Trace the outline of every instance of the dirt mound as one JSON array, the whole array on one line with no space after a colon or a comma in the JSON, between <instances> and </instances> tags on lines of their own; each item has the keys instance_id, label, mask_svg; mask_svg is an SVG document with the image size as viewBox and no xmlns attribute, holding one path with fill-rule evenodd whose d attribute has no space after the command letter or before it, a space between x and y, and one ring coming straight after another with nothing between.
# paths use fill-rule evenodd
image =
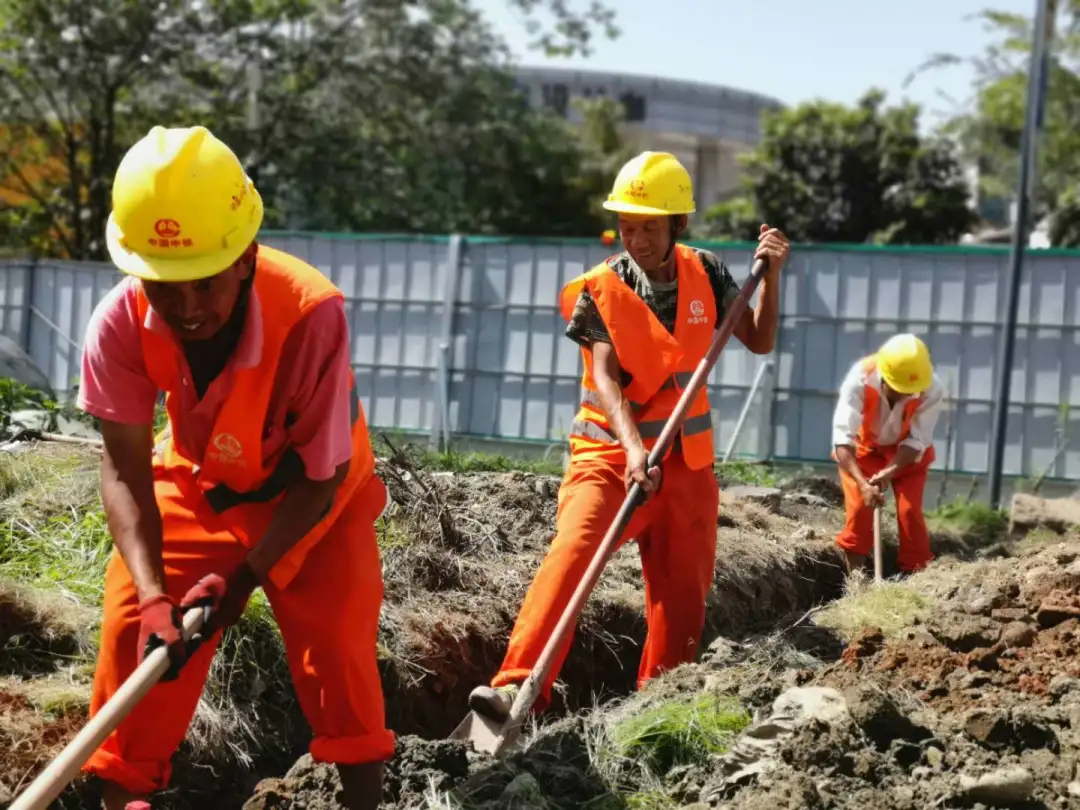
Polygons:
<instances>
[{"instance_id":1,"label":"dirt mound","mask_svg":"<svg viewBox=\"0 0 1080 810\"><path fill-rule=\"evenodd\" d=\"M378 463L393 500L377 526L387 591L380 632L380 651L389 725L402 737L401 750L389 769L387 790L396 808L432 806L425 797L453 791L469 807L625 807L625 794L661 791L661 775L635 776L636 757L595 764L597 740L609 740L614 709L587 721L579 713L633 692L645 628L640 560L631 541L613 557L582 617L548 717L526 756L495 763L465 755L462 748L432 741L446 736L465 715L467 692L497 671L518 606L553 536L559 478L532 472L433 472L410 450ZM0 711L0 750L21 751L2 760L9 787L32 777L85 719L103 569L109 541L96 498L96 459L21 453L17 480L3 506L21 533L3 541L28 553L19 571L42 572L41 586L78 577L79 590L58 597L54 585L41 602L22 585L0 594L0 624L8 644L26 654L19 677L0 682L0 692L14 697ZM187 739L174 764L174 788L157 798L156 808L239 808L246 799L258 806L335 807L334 772L301 758L309 736L293 699L272 616L263 601L256 598L241 628L226 639ZM707 607L706 647L717 638L735 645L750 639L740 658L749 703L768 702L780 690L779 681L755 677L760 668L801 661L807 654L837 645L805 622L808 610L841 594L843 575L830 541L840 515L815 507L807 518L750 502L724 501L719 518L715 585ZM707 672L717 677L706 692L718 694L733 669L690 667L685 681L674 674L649 692L653 701L694 699L677 711L716 718L695 702ZM95 784L79 781L62 799L66 807L95 807ZM253 795L260 774L278 774ZM766 640L783 636L783 651ZM684 740L672 750L690 750Z\"/></svg>"}]
</instances>

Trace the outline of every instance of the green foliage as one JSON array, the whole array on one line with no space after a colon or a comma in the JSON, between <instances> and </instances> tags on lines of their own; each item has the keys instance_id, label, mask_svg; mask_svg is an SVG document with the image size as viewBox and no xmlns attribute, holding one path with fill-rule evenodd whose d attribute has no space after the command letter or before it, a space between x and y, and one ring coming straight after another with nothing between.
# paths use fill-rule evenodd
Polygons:
<instances>
[{"instance_id":1,"label":"green foliage","mask_svg":"<svg viewBox=\"0 0 1080 810\"><path fill-rule=\"evenodd\" d=\"M173 0L0 0L0 193L11 206L0 217L0 240L41 253L102 260L112 177L125 150L154 125L206 125L234 149L256 178L267 207L266 226L309 229L591 235L600 225L595 213L596 171L607 157L553 112L530 108L513 83L506 47L467 0L222 0L196 4ZM568 0L513 0L537 46L553 53L587 53L595 30L614 37L613 11L596 2L582 9ZM613 119L611 106L591 113L605 127Z\"/></svg>"},{"instance_id":2,"label":"green foliage","mask_svg":"<svg viewBox=\"0 0 1080 810\"><path fill-rule=\"evenodd\" d=\"M1020 164L1019 147L1026 114L1027 74L1031 56L1033 21L1029 16L985 9L974 19L997 36L983 53L968 58L949 53L934 54L914 73L909 82L923 71L965 63L974 70L973 100L949 120L944 131L958 140L967 158L980 166L980 190L987 195L1013 199L1017 191ZM1078 3L1059 3L1061 9L1051 41L1043 129L1037 149L1039 169L1033 183L1033 222L1048 216L1050 243L1058 247L1080 246L1080 205L1077 200L1080 177L1075 158L1080 148L1080 48Z\"/></svg>"},{"instance_id":3,"label":"green foliage","mask_svg":"<svg viewBox=\"0 0 1080 810\"><path fill-rule=\"evenodd\" d=\"M676 766L701 763L713 755L723 753L736 735L749 725L751 718L735 699L706 694L699 695L672 699L635 714L620 722L612 731L611 740L614 751L620 757L638 762L654 775L663 775Z\"/></svg>"},{"instance_id":4,"label":"green foliage","mask_svg":"<svg viewBox=\"0 0 1080 810\"><path fill-rule=\"evenodd\" d=\"M779 476L775 470L768 465L740 460L723 463L716 463L715 468L716 473L721 480L727 482L764 487L775 487L779 481Z\"/></svg>"},{"instance_id":5,"label":"green foliage","mask_svg":"<svg viewBox=\"0 0 1080 810\"><path fill-rule=\"evenodd\" d=\"M886 108L882 91L871 90L853 108L819 100L788 109L766 113L763 120L763 141L757 149L743 157L745 196L720 203L705 214L704 227L713 238L754 239L759 222L782 228L794 242L872 242L886 244L934 244L955 242L975 221L967 203L968 189L953 147L944 139L924 138L918 134L919 107L909 104Z\"/></svg>"},{"instance_id":6,"label":"green foliage","mask_svg":"<svg viewBox=\"0 0 1080 810\"><path fill-rule=\"evenodd\" d=\"M387 457L400 453L404 462L417 468L432 471L463 473L523 471L539 475L561 476L563 472L561 461L516 457L484 452L463 452L452 447L442 451L431 451L426 448L426 441L421 444L413 443L400 436L393 437L381 433L374 436L372 442L376 456Z\"/></svg>"},{"instance_id":7,"label":"green foliage","mask_svg":"<svg viewBox=\"0 0 1080 810\"><path fill-rule=\"evenodd\" d=\"M927 513L928 522L934 531L945 531L966 537L990 538L1002 533L1007 529L1009 518L1008 511L1003 509L995 509L988 504L976 501L970 502L958 499Z\"/></svg>"},{"instance_id":8,"label":"green foliage","mask_svg":"<svg viewBox=\"0 0 1080 810\"><path fill-rule=\"evenodd\" d=\"M0 377L0 435L9 432L13 413L20 410L38 410L44 412L47 418L43 428L50 433L58 429L60 416L90 425L94 422L92 417L76 408L70 401L62 405L47 397L44 392L25 385L11 378Z\"/></svg>"}]
</instances>

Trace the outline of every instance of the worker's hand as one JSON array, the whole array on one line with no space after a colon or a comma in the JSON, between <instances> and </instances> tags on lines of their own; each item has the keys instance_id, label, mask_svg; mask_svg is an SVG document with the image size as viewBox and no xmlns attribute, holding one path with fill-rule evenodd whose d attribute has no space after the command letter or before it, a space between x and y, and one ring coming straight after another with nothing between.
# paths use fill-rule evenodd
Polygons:
<instances>
[{"instance_id":1,"label":"worker's hand","mask_svg":"<svg viewBox=\"0 0 1080 810\"><path fill-rule=\"evenodd\" d=\"M868 483L875 486L880 490L883 491L891 485L891 482L897 471L896 465L889 465L884 468L869 478Z\"/></svg>"},{"instance_id":2,"label":"worker's hand","mask_svg":"<svg viewBox=\"0 0 1080 810\"><path fill-rule=\"evenodd\" d=\"M880 488L868 481L860 485L860 492L864 505L869 508L873 508L884 504L884 497Z\"/></svg>"},{"instance_id":3,"label":"worker's hand","mask_svg":"<svg viewBox=\"0 0 1080 810\"><path fill-rule=\"evenodd\" d=\"M775 278L786 261L790 253L790 245L786 236L779 229L771 228L766 224L761 224L759 235L759 244L753 259L764 258L768 261L767 277Z\"/></svg>"},{"instance_id":4,"label":"worker's hand","mask_svg":"<svg viewBox=\"0 0 1080 810\"><path fill-rule=\"evenodd\" d=\"M655 493L659 491L661 484L661 472L658 466L651 467L646 475L646 467L648 460L648 452L643 446L627 453L627 461L625 479L627 490L635 483L641 484L646 501L652 498Z\"/></svg>"},{"instance_id":5,"label":"worker's hand","mask_svg":"<svg viewBox=\"0 0 1080 810\"><path fill-rule=\"evenodd\" d=\"M137 652L137 662L141 663L144 657L152 651L163 644L167 647L171 664L170 668L161 680L166 681L175 680L187 656L181 629L181 614L174 600L166 594L160 594L143 600L138 607L140 623Z\"/></svg>"},{"instance_id":6,"label":"worker's hand","mask_svg":"<svg viewBox=\"0 0 1080 810\"><path fill-rule=\"evenodd\" d=\"M217 631L226 629L236 623L243 614L250 595L259 584L256 576L251 568L245 561L227 578L215 573L204 577L182 598L180 605L182 612L197 606L207 608L209 612L207 621L199 632L195 641L199 643Z\"/></svg>"}]
</instances>

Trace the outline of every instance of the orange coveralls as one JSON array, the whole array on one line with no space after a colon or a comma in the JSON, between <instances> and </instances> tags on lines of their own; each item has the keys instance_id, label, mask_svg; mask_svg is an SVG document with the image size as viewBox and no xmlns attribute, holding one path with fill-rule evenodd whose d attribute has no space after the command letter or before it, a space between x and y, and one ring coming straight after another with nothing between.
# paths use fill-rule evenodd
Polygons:
<instances>
[{"instance_id":1,"label":"orange coveralls","mask_svg":"<svg viewBox=\"0 0 1080 810\"><path fill-rule=\"evenodd\" d=\"M892 479L892 489L896 499L899 534L898 566L906 572L925 568L933 558L928 530L923 509L923 497L929 469L936 457L934 446L930 444L919 459L899 471ZM856 458L861 472L867 479L892 463L900 443L909 435L912 416L922 401L916 396L905 403L900 434L896 444L884 446L878 444L875 436L881 393L875 385L865 384L861 427L856 439ZM865 505L856 480L841 468L840 476L845 498L846 521L836 540L840 548L850 553L865 556L873 551L873 509ZM876 368L873 356L862 360L864 376L870 377Z\"/></svg>"},{"instance_id":2,"label":"orange coveralls","mask_svg":"<svg viewBox=\"0 0 1080 810\"><path fill-rule=\"evenodd\" d=\"M374 524L387 500L385 487L376 475L365 416L354 385L351 389L353 451L349 471L322 520L276 564L263 587L279 625L299 703L315 734L309 750L317 761L352 764L387 760L394 752L395 736L386 728L376 642L383 587ZM168 593L178 599L207 574L231 572L261 537L293 476L303 469L297 455L286 448L277 458L262 458L264 419L283 344L292 327L317 304L341 293L319 271L288 255L260 245L254 285L263 313L263 358L254 368L237 370L234 387L216 420L212 441L201 459L187 458L167 427L159 439L154 458L155 494L163 525L163 553ZM83 769L140 795L167 787L171 772L171 757L183 739L198 702L221 633L217 633L188 660L175 681L156 684L87 762ZM100 650L90 712L95 715L135 669L140 621L135 586L122 557L114 551L107 572ZM177 400L172 391L180 378L176 350L166 338L142 328L142 344L148 372L165 394L171 424ZM139 290L139 314L144 322L149 304Z\"/></svg>"},{"instance_id":3,"label":"orange coveralls","mask_svg":"<svg viewBox=\"0 0 1080 810\"><path fill-rule=\"evenodd\" d=\"M621 540L636 538L643 566L648 632L639 666L638 687L662 672L695 659L704 623L706 597L713 582L719 493L713 469L714 451L708 395L703 386L696 396L678 435L681 447L664 458L661 490L636 510ZM491 683L495 687L523 681L531 672L625 498L625 451L617 442L601 407L592 373L592 352L583 348L584 370L580 407L570 434L571 460L559 492L556 537L528 591L513 630L503 664ZM608 331L622 368L632 376L624 388L645 446L651 449L690 378L708 349L716 323L715 299L706 272L692 250L677 244L678 309L674 336L669 334L644 301L604 263L568 283L561 293L561 311L568 320L582 289L587 286ZM550 705L551 690L572 643L569 633L534 705L537 712Z\"/></svg>"}]
</instances>

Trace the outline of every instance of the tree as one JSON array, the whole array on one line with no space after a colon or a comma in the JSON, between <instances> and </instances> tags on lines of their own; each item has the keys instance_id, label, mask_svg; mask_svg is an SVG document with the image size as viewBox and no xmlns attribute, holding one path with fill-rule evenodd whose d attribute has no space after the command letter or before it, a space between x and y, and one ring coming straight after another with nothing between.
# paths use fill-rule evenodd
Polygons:
<instances>
[{"instance_id":1,"label":"tree","mask_svg":"<svg viewBox=\"0 0 1080 810\"><path fill-rule=\"evenodd\" d=\"M562 124L521 104L508 73L506 49L466 0L219 0L196 4L180 0L0 0L0 190L0 231L41 253L102 260L112 178L123 151L154 124L207 124L250 164L266 171L259 184L269 205L268 225L283 222L290 201L313 225L445 230L450 225L489 231L499 219L500 198L510 191L519 199L539 184L538 196L569 210L574 208L575 171L585 156ZM610 10L594 3L582 11L564 0L513 0L531 26L542 11L553 21L550 28L533 28L537 46L557 52L587 52L594 25L615 36ZM258 124L248 121L251 66L259 67ZM497 173L517 169L518 185Z\"/></svg>"},{"instance_id":2,"label":"tree","mask_svg":"<svg viewBox=\"0 0 1080 810\"><path fill-rule=\"evenodd\" d=\"M758 148L742 158L744 195L718 204L707 212L704 225L710 236L755 240L760 222L782 228L793 241L813 242L952 243L973 224L974 216L967 204L968 188L952 145L943 139L921 137L917 129L919 107L909 104L885 109L883 91L871 90L852 108L819 100L764 115L762 141Z\"/></svg>"},{"instance_id":3,"label":"tree","mask_svg":"<svg viewBox=\"0 0 1080 810\"><path fill-rule=\"evenodd\" d=\"M1031 53L1033 20L1021 15L987 9L975 18L996 33L999 38L983 53L971 58L947 53L934 54L908 78L909 83L925 71L966 63L974 68L973 97L947 123L944 131L959 140L966 161L980 168L980 190L987 195L1007 199L1015 198L1019 177L1020 157L1019 148L1026 112L1027 75ZM1080 245L1080 208L1077 204L1080 182L1076 156L1080 151L1080 37L1080 2L1064 2L1051 41L1043 131L1038 147L1038 171L1033 183L1034 196L1031 215L1034 222L1048 216L1051 242L1055 245Z\"/></svg>"}]
</instances>

